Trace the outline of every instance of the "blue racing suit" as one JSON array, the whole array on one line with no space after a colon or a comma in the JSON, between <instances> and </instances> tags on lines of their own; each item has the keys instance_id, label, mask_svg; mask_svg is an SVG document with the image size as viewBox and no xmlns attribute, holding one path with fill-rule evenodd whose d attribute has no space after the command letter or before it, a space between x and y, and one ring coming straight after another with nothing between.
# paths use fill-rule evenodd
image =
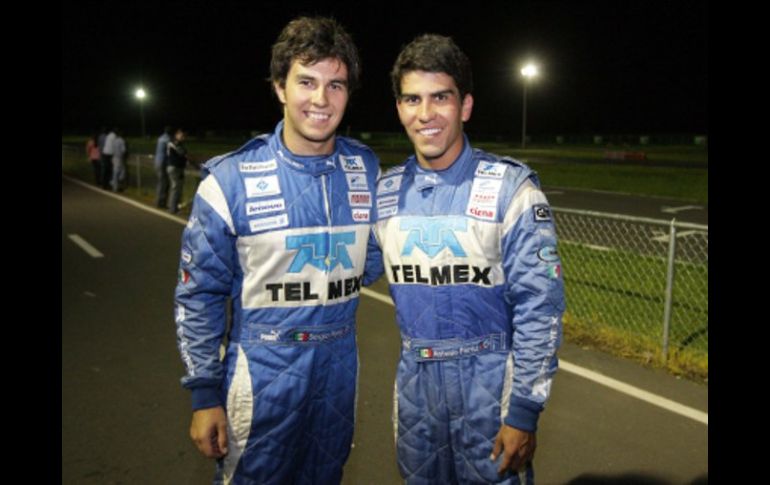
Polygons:
<instances>
[{"instance_id":1,"label":"blue racing suit","mask_svg":"<svg viewBox=\"0 0 770 485\"><path fill-rule=\"evenodd\" d=\"M223 405L228 419L228 454L218 462L215 482L246 484L339 483L350 450L353 432L358 363L354 322L361 285L370 283L364 275L372 226L373 195L380 164L371 150L354 140L336 136L334 153L327 156L305 157L292 155L281 141L282 121L273 134L257 137L236 151L210 160L203 168L204 177L196 193L192 213L183 234L178 284L175 292L177 343L187 372L181 384L192 391L193 410ZM227 299L230 298L231 328L227 331ZM225 333L228 337L223 358L219 353Z\"/></svg>"},{"instance_id":2,"label":"blue racing suit","mask_svg":"<svg viewBox=\"0 0 770 485\"><path fill-rule=\"evenodd\" d=\"M535 173L522 163L472 148L465 136L463 151L449 168L437 172L421 168L413 155L403 164L386 172L378 182L376 236L380 246L402 338L401 356L397 370L394 401L394 424L399 470L409 484L487 483L530 483L534 476L531 467L518 474L497 475L499 463L489 460L501 423L534 433L557 367L556 351L561 342L561 319L565 306L561 263L557 252L555 227L547 202Z\"/></svg>"}]
</instances>

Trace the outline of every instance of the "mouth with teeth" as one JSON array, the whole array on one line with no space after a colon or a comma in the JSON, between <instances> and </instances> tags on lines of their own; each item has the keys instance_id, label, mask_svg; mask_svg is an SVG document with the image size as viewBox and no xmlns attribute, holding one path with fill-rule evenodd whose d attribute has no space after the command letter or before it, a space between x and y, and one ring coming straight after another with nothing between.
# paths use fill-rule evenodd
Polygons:
<instances>
[{"instance_id":1,"label":"mouth with teeth","mask_svg":"<svg viewBox=\"0 0 770 485\"><path fill-rule=\"evenodd\" d=\"M439 128L423 128L425 129L421 129L417 130L418 134L419 134L426 137L432 137L438 135L442 130Z\"/></svg>"},{"instance_id":2,"label":"mouth with teeth","mask_svg":"<svg viewBox=\"0 0 770 485\"><path fill-rule=\"evenodd\" d=\"M311 112L307 111L309 112L305 112L305 114L310 120L323 122L331 119L331 115L329 114L315 112Z\"/></svg>"}]
</instances>

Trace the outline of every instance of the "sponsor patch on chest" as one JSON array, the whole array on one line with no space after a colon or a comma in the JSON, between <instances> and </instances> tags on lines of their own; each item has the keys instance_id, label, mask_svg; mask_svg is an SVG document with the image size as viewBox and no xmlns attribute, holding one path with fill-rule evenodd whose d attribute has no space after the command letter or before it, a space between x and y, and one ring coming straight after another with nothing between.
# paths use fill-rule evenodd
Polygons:
<instances>
[{"instance_id":1,"label":"sponsor patch on chest","mask_svg":"<svg viewBox=\"0 0 770 485\"><path fill-rule=\"evenodd\" d=\"M348 186L351 191L368 191L369 189L368 183L365 175L357 173L345 173Z\"/></svg>"},{"instance_id":2,"label":"sponsor patch on chest","mask_svg":"<svg viewBox=\"0 0 770 485\"><path fill-rule=\"evenodd\" d=\"M250 220L249 223L250 230L253 232L257 232L289 226L288 214L281 214L279 215L260 219Z\"/></svg>"},{"instance_id":3,"label":"sponsor patch on chest","mask_svg":"<svg viewBox=\"0 0 770 485\"><path fill-rule=\"evenodd\" d=\"M285 210L285 200L281 197L276 199L272 199L255 202L248 202L246 205L246 214L249 216L281 211Z\"/></svg>"},{"instance_id":4,"label":"sponsor patch on chest","mask_svg":"<svg viewBox=\"0 0 770 485\"><path fill-rule=\"evenodd\" d=\"M277 170L277 164L275 159L265 161L247 161L239 163L239 171L245 173L251 173L264 172L273 170Z\"/></svg>"},{"instance_id":5,"label":"sponsor patch on chest","mask_svg":"<svg viewBox=\"0 0 770 485\"><path fill-rule=\"evenodd\" d=\"M348 194L349 202L350 207L372 207L371 192L349 192Z\"/></svg>"},{"instance_id":6,"label":"sponsor patch on chest","mask_svg":"<svg viewBox=\"0 0 770 485\"><path fill-rule=\"evenodd\" d=\"M384 178L379 181L377 189L377 195L391 193L399 191L403 175L395 176Z\"/></svg>"},{"instance_id":7,"label":"sponsor patch on chest","mask_svg":"<svg viewBox=\"0 0 770 485\"><path fill-rule=\"evenodd\" d=\"M352 217L355 222L370 222L370 209L361 209L355 208L357 209L352 209Z\"/></svg>"},{"instance_id":8,"label":"sponsor patch on chest","mask_svg":"<svg viewBox=\"0 0 770 485\"><path fill-rule=\"evenodd\" d=\"M502 186L502 179L484 178L475 177L473 183L466 212L466 215L485 220L493 221L497 219L499 197Z\"/></svg>"},{"instance_id":9,"label":"sponsor patch on chest","mask_svg":"<svg viewBox=\"0 0 770 485\"><path fill-rule=\"evenodd\" d=\"M361 156L347 156L339 155L340 164L345 172L355 172L362 173L366 171L365 165Z\"/></svg>"},{"instance_id":10,"label":"sponsor patch on chest","mask_svg":"<svg viewBox=\"0 0 770 485\"><path fill-rule=\"evenodd\" d=\"M256 197L262 197L281 194L281 191L279 181L277 175L269 175L271 176L259 177L248 177L244 179L247 198Z\"/></svg>"},{"instance_id":11,"label":"sponsor patch on chest","mask_svg":"<svg viewBox=\"0 0 770 485\"><path fill-rule=\"evenodd\" d=\"M507 169L507 165L503 163L493 162L481 161L478 166L475 175L481 177L488 177L500 179L504 178L505 170Z\"/></svg>"}]
</instances>

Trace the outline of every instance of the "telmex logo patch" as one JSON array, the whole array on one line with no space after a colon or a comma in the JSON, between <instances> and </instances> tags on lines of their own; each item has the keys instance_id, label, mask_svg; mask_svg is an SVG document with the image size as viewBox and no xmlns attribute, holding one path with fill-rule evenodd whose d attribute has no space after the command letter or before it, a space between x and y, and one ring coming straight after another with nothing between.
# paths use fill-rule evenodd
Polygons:
<instances>
[{"instance_id":1,"label":"telmex logo patch","mask_svg":"<svg viewBox=\"0 0 770 485\"><path fill-rule=\"evenodd\" d=\"M338 265L342 265L344 269L353 269L353 264L346 247L355 243L355 232L350 232L328 234L327 233L286 236L286 249L293 250L298 250L288 270L289 273L300 273L305 266L309 264L324 272L332 271Z\"/></svg>"},{"instance_id":2,"label":"telmex logo patch","mask_svg":"<svg viewBox=\"0 0 770 485\"><path fill-rule=\"evenodd\" d=\"M401 220L400 231L408 231L402 252L402 256L410 256L416 246L432 259L444 249L448 247L454 256L467 257L454 232L467 232L467 219L460 217L446 217L441 219L407 218Z\"/></svg>"}]
</instances>

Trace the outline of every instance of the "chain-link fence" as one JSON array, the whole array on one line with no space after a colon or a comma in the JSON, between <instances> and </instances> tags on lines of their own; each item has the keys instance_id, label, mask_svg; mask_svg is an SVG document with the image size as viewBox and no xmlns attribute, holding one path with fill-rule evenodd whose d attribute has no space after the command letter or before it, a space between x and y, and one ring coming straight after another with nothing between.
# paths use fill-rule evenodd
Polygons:
<instances>
[{"instance_id":1,"label":"chain-link fence","mask_svg":"<svg viewBox=\"0 0 770 485\"><path fill-rule=\"evenodd\" d=\"M627 355L662 362L673 370L707 378L708 368L708 226L559 208L553 208L557 225L567 296L567 312L565 316L565 334L574 340L591 342Z\"/></svg>"}]
</instances>

